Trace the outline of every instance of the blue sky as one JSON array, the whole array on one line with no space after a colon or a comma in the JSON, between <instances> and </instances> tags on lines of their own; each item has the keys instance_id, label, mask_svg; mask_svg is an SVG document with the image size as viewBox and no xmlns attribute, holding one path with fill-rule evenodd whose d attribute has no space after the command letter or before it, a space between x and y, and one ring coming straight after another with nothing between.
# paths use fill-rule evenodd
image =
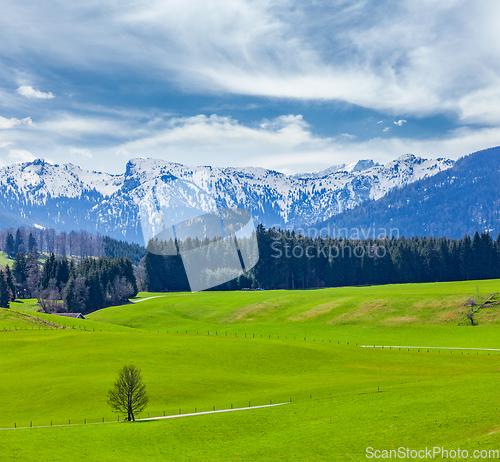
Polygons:
<instances>
[{"instance_id":1,"label":"blue sky","mask_svg":"<svg viewBox=\"0 0 500 462\"><path fill-rule=\"evenodd\" d=\"M43 1L3 0L0 21L0 166L41 157L56 163L72 162L87 169L121 173L130 157L153 157L191 165L256 166L292 173L318 170L368 157L383 163L409 152L426 158L455 157L500 144L500 34L497 22L500 15L500 3L496 0L347 1L233 0L80 1L52 0Z\"/></svg>"}]
</instances>

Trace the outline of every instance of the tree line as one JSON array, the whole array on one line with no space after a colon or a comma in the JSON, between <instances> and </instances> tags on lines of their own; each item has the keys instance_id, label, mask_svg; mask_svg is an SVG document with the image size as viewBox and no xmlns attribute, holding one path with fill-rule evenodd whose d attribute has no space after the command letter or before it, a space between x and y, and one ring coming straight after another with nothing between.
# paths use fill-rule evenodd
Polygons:
<instances>
[{"instance_id":1,"label":"tree line","mask_svg":"<svg viewBox=\"0 0 500 462\"><path fill-rule=\"evenodd\" d=\"M19 253L27 254L35 249L39 252L49 254L53 253L60 256L70 256L80 260L86 257L97 257L105 255L112 258L121 257L128 257L134 264L138 265L144 257L146 252L145 248L137 244L133 244L123 241L90 233L84 230L58 233L53 229L45 229L20 227L16 230L12 228L0 230L0 250L6 253L8 257L13 258Z\"/></svg>"},{"instance_id":2,"label":"tree line","mask_svg":"<svg viewBox=\"0 0 500 462\"><path fill-rule=\"evenodd\" d=\"M405 237L355 240L346 238L310 237L285 230L266 229L261 224L257 229L256 234L259 250L259 260L255 267L227 283L214 287L213 290L236 290L257 288L270 289L296 289L398 283L415 283L500 278L500 235L494 240L488 232L474 233L472 238L466 234L462 239ZM159 244L151 241L144 261L146 288L151 291L189 291L189 284L181 257L177 255L163 256L157 249ZM200 268L200 271L213 272L227 270L221 265L207 263L207 268ZM220 253L216 258L221 261ZM240 241L240 247L246 245Z\"/></svg>"},{"instance_id":3,"label":"tree line","mask_svg":"<svg viewBox=\"0 0 500 462\"><path fill-rule=\"evenodd\" d=\"M291 231L272 228L267 230L260 224L256 231L260 259L255 267L221 285L214 285L211 290L272 289L300 289L377 284L432 282L500 278L500 234L495 240L487 231L458 239L438 238L373 238L358 240L345 238L311 237ZM46 311L65 310L85 313L107 306L124 302L128 297L136 295L139 288L155 292L170 291L189 291L190 287L182 258L177 252L178 242L149 241L147 254L134 266L131 260L122 256L93 258L87 257L80 261L51 254L40 268L36 245L28 254L18 253L12 266L0 271L0 306L5 306L15 298L37 297ZM233 277L220 247L213 252L215 260L211 262L210 242L191 242L190 247L206 246L206 264L199 268L200 276L207 281L227 280ZM111 239L111 248L115 255L125 255L130 248L136 261L145 249ZM239 239L239 248L244 249L248 244L245 239Z\"/></svg>"},{"instance_id":4,"label":"tree line","mask_svg":"<svg viewBox=\"0 0 500 462\"><path fill-rule=\"evenodd\" d=\"M53 252L40 267L39 256L35 249L27 254L18 253L12 265L12 269L7 265L4 270L0 270L0 307L9 308L9 303L17 298L37 298L40 305L45 312L75 312L88 313L104 307L124 303L131 297L137 295L138 289L133 265L130 259L121 257L113 259L105 256L97 258L87 257L80 262L64 257L56 257Z\"/></svg>"},{"instance_id":5,"label":"tree line","mask_svg":"<svg viewBox=\"0 0 500 462\"><path fill-rule=\"evenodd\" d=\"M21 227L16 230L12 228L5 229L0 231L0 250L6 253L9 257L14 258L18 253L22 253L26 254L36 248L38 252L66 256L73 256L80 259L87 257L93 256L97 257L105 254L104 239L102 236L96 235L83 230L78 232L74 231L57 233L54 229L49 229L32 227L30 228Z\"/></svg>"}]
</instances>

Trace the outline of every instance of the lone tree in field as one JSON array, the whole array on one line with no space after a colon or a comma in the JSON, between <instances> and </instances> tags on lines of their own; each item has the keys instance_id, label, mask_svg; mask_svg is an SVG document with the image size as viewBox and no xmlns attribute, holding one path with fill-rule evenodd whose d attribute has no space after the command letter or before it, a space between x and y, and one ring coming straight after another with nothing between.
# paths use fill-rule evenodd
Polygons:
<instances>
[{"instance_id":1,"label":"lone tree in field","mask_svg":"<svg viewBox=\"0 0 500 462\"><path fill-rule=\"evenodd\" d=\"M471 325L475 325L474 320L473 318L475 314L474 309L475 304L476 306L476 302L475 300L471 298L472 299L467 300L466 305L470 307L471 311L467 314L467 318L470 320L471 324Z\"/></svg>"},{"instance_id":2,"label":"lone tree in field","mask_svg":"<svg viewBox=\"0 0 500 462\"><path fill-rule=\"evenodd\" d=\"M108 403L115 412L127 414L127 421L135 421L135 415L145 409L149 401L149 397L146 392L146 388L143 382L140 370L133 365L128 366L124 366L120 372L116 381L108 393Z\"/></svg>"}]
</instances>

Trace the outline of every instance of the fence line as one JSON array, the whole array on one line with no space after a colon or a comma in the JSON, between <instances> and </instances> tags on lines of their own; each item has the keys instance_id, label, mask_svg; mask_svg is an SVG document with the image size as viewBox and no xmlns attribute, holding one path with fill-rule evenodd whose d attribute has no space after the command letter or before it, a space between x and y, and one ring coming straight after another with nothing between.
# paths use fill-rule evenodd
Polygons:
<instances>
[{"instance_id":1,"label":"fence line","mask_svg":"<svg viewBox=\"0 0 500 462\"><path fill-rule=\"evenodd\" d=\"M361 388L354 391L350 391L325 394L323 393L313 394L315 393L304 392L289 398L286 402L275 402L282 401L282 398L277 400L270 399L268 404L252 404L253 402L249 401L247 406L235 408L231 403L229 408L217 409L214 405L212 411L197 411L197 407L194 408L194 412L182 412L182 408L178 408L178 412L168 412L164 411L156 416L150 417L150 412L147 413L149 417L141 417L141 413L137 416L136 421L146 421L159 420L189 416L203 415L233 411L274 407L294 403L302 403L313 400L342 398L359 395L385 393L393 391L401 391L410 387L422 387L424 382L432 382L437 379L427 378L413 382L388 383L367 388ZM116 420L106 420L103 416L102 421L90 422L86 417L83 422L78 423L73 419L68 419L68 423L60 424L53 424L52 420L49 425L34 425L31 419L29 426L18 426L16 421L13 427L0 428L1 431L20 429L62 427L89 425L104 424L124 422L118 414ZM260 398L257 402L263 402Z\"/></svg>"},{"instance_id":2,"label":"fence line","mask_svg":"<svg viewBox=\"0 0 500 462\"><path fill-rule=\"evenodd\" d=\"M337 340L337 345L353 346L367 348L396 349L400 352L402 348L408 351L415 350L420 353L420 350L459 350L483 351L500 352L500 349L492 348L460 347L435 347L402 346L380 345L363 345L353 342L341 342ZM256 338L278 340L293 340L291 335L282 335L274 334L277 338L272 338L273 334L266 334L244 333L239 336L237 332L233 334L235 338L246 338L252 339ZM84 325L83 330L79 324L76 329L74 324L72 327L64 326L47 327L35 329L30 330L56 330L60 328L79 330L89 332L102 332L102 330L96 331L95 328L90 329L86 329ZM186 335L198 335L211 336L209 329L206 334L200 334L198 329L195 334L191 333L187 330L181 332L177 329L175 334ZM335 344L335 340L327 339L308 338L313 342ZM3 332L10 331L28 331L31 329L25 328L18 328L16 327L8 329L4 327L2 330ZM215 335L213 330L212 332L212 336L233 336L226 331L224 331L224 335L220 334L218 330L215 330ZM294 341L308 340L306 336L303 337L295 335L293 338ZM174 332L170 333L168 329L166 334L174 335ZM145 331L137 330L137 333L145 333ZM105 330L104 332L115 332ZM161 334L159 330L155 333ZM161 332L163 335L166 332Z\"/></svg>"}]
</instances>

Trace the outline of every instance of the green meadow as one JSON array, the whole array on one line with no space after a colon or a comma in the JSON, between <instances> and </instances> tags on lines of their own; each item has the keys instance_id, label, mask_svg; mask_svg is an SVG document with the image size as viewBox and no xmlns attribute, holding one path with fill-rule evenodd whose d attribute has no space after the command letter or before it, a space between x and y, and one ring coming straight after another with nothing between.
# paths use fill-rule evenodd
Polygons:
<instances>
[{"instance_id":1,"label":"green meadow","mask_svg":"<svg viewBox=\"0 0 500 462\"><path fill-rule=\"evenodd\" d=\"M500 311L495 304L489 309L479 311L475 319L479 325L471 328L464 324L457 330L458 323L464 321L469 310L465 304L468 299L474 298L479 305L500 292L500 280L488 280L427 284L409 284L296 291L259 291L176 293L123 306L107 308L91 314L88 318L94 321L125 326L143 331L170 333L208 333L221 335L256 336L265 336L323 341L336 341L363 344L498 348L499 343L498 328L500 324Z\"/></svg>"},{"instance_id":2,"label":"green meadow","mask_svg":"<svg viewBox=\"0 0 500 462\"><path fill-rule=\"evenodd\" d=\"M7 254L4 252L0 252L0 267L2 267L6 265L8 265L12 266L13 262L13 260L9 258Z\"/></svg>"},{"instance_id":3,"label":"green meadow","mask_svg":"<svg viewBox=\"0 0 500 462\"><path fill-rule=\"evenodd\" d=\"M192 294L140 294L138 303L104 309L79 320L36 313L34 302L26 302L21 309L0 310L1 355L0 360L0 452L2 461L73 461L266 460L270 461L343 460L366 460L366 447L383 450L403 447L416 450L435 446L451 449L500 449L500 352L465 348L500 349L499 280L448 283L327 289L302 291L208 292ZM141 417L185 414L242 407L246 410L131 423L119 422L106 403L106 394L122 365L132 363L140 367L152 401ZM458 325L469 311L464 302L473 296L479 303L490 302L475 315L477 326ZM372 345L399 345L395 348L360 348ZM281 406L253 409L270 403L287 403Z\"/></svg>"}]
</instances>

